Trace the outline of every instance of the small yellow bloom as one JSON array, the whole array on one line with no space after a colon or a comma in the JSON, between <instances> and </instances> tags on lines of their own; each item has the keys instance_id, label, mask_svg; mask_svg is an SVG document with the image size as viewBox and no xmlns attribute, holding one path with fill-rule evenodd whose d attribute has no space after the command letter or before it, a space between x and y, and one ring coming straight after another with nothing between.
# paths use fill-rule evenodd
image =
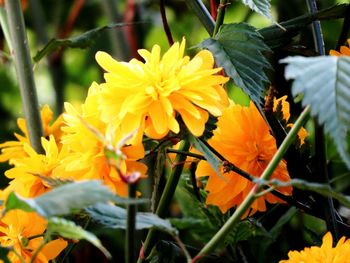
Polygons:
<instances>
[{"instance_id":1,"label":"small yellow bloom","mask_svg":"<svg viewBox=\"0 0 350 263\"><path fill-rule=\"evenodd\" d=\"M104 122L115 127L121 127L128 133L138 129L143 129L148 137L159 139L167 135L169 131L176 133L180 132L180 126L176 118L178 113L190 132L197 136L202 135L205 124L208 119L208 112L215 116L220 116L223 110L228 104L227 94L222 86L229 79L217 74L222 68L214 68L214 60L212 55L208 50L201 51L192 59L184 55L185 45L185 39L180 43L176 42L162 57L159 45L154 45L151 52L142 49L138 51L146 62L133 59L128 63L115 61L111 56L104 52L97 52L96 60L105 71L105 83L101 84L101 94L100 103L101 117Z\"/></svg>"},{"instance_id":2,"label":"small yellow bloom","mask_svg":"<svg viewBox=\"0 0 350 263\"><path fill-rule=\"evenodd\" d=\"M330 55L335 56L350 56L350 39L348 39L347 42L349 47L343 46L340 47L340 52L339 52L335 50L330 50Z\"/></svg>"},{"instance_id":3,"label":"small yellow bloom","mask_svg":"<svg viewBox=\"0 0 350 263\"><path fill-rule=\"evenodd\" d=\"M47 224L46 220L35 213L28 213L21 210L12 210L5 214L5 215L0 221L0 245L4 247L12 247L18 254L22 256L25 262L29 262L34 252L40 245L43 240L43 236ZM60 238L48 242L40 251L36 257L35 263L47 263L58 256L67 245L66 241ZM11 252L9 254L9 258L12 263L20 263L21 261L15 253Z\"/></svg>"},{"instance_id":4,"label":"small yellow bloom","mask_svg":"<svg viewBox=\"0 0 350 263\"><path fill-rule=\"evenodd\" d=\"M252 102L249 107L243 107L237 104L232 103L229 107L225 109L222 116L218 118L217 127L212 138L208 142L212 147L223 155L227 160L253 176L259 177L262 173L270 161L277 150L275 139L270 133L268 126ZM221 167L221 175L216 174L207 161L200 161L196 173L197 176L209 176L207 184L205 189L209 192L206 203L218 206L223 213L229 209L242 203L255 184L234 172L225 172ZM266 206L265 201L272 203L283 202L269 192L267 194L256 199L251 208L250 214L260 211L266 211ZM281 161L272 175L272 178L284 181L290 180L285 161ZM290 195L292 191L292 187L284 187L277 189L285 195Z\"/></svg>"},{"instance_id":5,"label":"small yellow bloom","mask_svg":"<svg viewBox=\"0 0 350 263\"><path fill-rule=\"evenodd\" d=\"M21 131L24 134L22 135L15 133L15 138L16 136L17 141L10 141L0 144L1 153L0 156L0 162L8 161L11 159L22 158L28 155L26 153L24 150L24 145L30 143L25 119L19 118L17 121L18 126ZM48 105L44 105L41 110L41 118L43 127L44 137L48 137L52 134L58 144L62 134L61 130L62 124L62 116L60 116L51 124L53 117L53 113Z\"/></svg>"},{"instance_id":6,"label":"small yellow bloom","mask_svg":"<svg viewBox=\"0 0 350 263\"><path fill-rule=\"evenodd\" d=\"M299 262L308 263L344 263L349 262L350 254L350 240L343 237L340 239L335 247L333 247L333 240L332 236L329 231L323 238L323 242L321 247L314 246L308 247L301 251L289 251L287 260L281 260L280 263L301 263Z\"/></svg>"},{"instance_id":7,"label":"small yellow bloom","mask_svg":"<svg viewBox=\"0 0 350 263\"><path fill-rule=\"evenodd\" d=\"M98 100L101 87L94 82L89 89L88 96L79 110L68 103L65 104L66 111L63 115L65 126L61 129L65 132L62 138L62 144L69 149L69 154L64 158L59 166L54 172L56 176L73 180L96 179L100 179L115 192L122 196L127 196L127 185L123 176L127 177L139 173L140 177L145 177L147 166L136 161L144 157L144 149L142 144L135 145L117 146L127 134L120 126L111 132L105 123L101 121L98 109ZM113 150L120 150L121 159L117 164L107 156L106 151L109 146ZM135 133L142 138L142 133Z\"/></svg>"},{"instance_id":8,"label":"small yellow bloom","mask_svg":"<svg viewBox=\"0 0 350 263\"><path fill-rule=\"evenodd\" d=\"M53 177L53 171L58 165L67 153L63 147L60 151L52 134L48 140L42 137L41 141L45 154L37 154L29 144L25 143L24 144L23 148L25 156L21 158L12 159L10 163L15 166L5 172L5 176L13 180L10 182L7 190L12 190L24 197L35 197L47 191L51 188L40 176L47 177ZM10 192L5 190L4 192Z\"/></svg>"}]
</instances>

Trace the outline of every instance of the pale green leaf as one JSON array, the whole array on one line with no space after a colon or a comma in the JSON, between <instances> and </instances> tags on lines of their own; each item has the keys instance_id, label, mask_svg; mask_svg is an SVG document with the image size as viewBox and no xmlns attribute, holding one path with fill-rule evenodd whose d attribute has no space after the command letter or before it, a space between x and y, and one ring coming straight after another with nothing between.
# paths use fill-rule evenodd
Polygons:
<instances>
[{"instance_id":1,"label":"pale green leaf","mask_svg":"<svg viewBox=\"0 0 350 263\"><path fill-rule=\"evenodd\" d=\"M244 4L254 11L268 18L268 19L272 19L270 10L271 6L270 4L270 0L242 0L243 5Z\"/></svg>"},{"instance_id":2,"label":"pale green leaf","mask_svg":"<svg viewBox=\"0 0 350 263\"><path fill-rule=\"evenodd\" d=\"M217 65L224 68L226 75L233 79L235 85L243 89L243 90L257 105L262 106L262 100L265 94L266 88L270 82L264 70L271 69L271 66L265 57L263 53L267 52L271 52L269 48L264 42L262 37L255 28L245 23L240 23L238 24L229 24L221 26L219 33L215 37L204 40L199 46L206 49L210 50L214 57Z\"/></svg>"},{"instance_id":3,"label":"pale green leaf","mask_svg":"<svg viewBox=\"0 0 350 263\"><path fill-rule=\"evenodd\" d=\"M67 220L62 218L54 217L53 217L48 220L47 231L48 233L61 236L68 239L81 240L85 240L89 242L101 250L107 258L111 258L111 255L101 243L99 239L92 233L85 230L81 227L77 225L72 221Z\"/></svg>"},{"instance_id":4,"label":"pale green leaf","mask_svg":"<svg viewBox=\"0 0 350 263\"><path fill-rule=\"evenodd\" d=\"M50 191L35 198L22 198L14 193L10 194L8 199L5 204L5 210L6 212L13 209L21 209L25 211L35 211L44 217L49 217L53 216L70 214L74 210L83 209L94 204L106 202L115 199L114 194L105 186L98 181L83 181L79 182L69 183L55 188Z\"/></svg>"},{"instance_id":5,"label":"pale green leaf","mask_svg":"<svg viewBox=\"0 0 350 263\"><path fill-rule=\"evenodd\" d=\"M298 56L296 57L289 57L280 61L288 64L286 68L285 75L287 79L294 79L292 90L293 97L303 93L302 106L310 105L311 109L311 115L317 117L319 124L324 125L324 130L334 141L338 152L349 169L350 167L350 157L348 149L348 144L346 138L350 128L350 57L345 56L335 57L337 56L303 57Z\"/></svg>"},{"instance_id":6,"label":"pale green leaf","mask_svg":"<svg viewBox=\"0 0 350 263\"><path fill-rule=\"evenodd\" d=\"M86 210L93 220L107 227L111 228L122 229L126 229L127 213L126 209L109 204L98 204L88 208ZM163 219L152 213L146 212L137 212L136 217L136 224L135 229L148 229L153 227L168 233L172 235L177 235L177 230L172 226L168 220Z\"/></svg>"}]
</instances>

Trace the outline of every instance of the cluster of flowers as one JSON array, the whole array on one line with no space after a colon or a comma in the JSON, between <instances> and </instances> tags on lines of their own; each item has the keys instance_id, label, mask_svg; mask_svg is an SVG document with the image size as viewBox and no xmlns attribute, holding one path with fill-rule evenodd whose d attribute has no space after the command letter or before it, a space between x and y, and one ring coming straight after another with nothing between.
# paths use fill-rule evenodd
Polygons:
<instances>
[{"instance_id":1,"label":"cluster of flowers","mask_svg":"<svg viewBox=\"0 0 350 263\"><path fill-rule=\"evenodd\" d=\"M118 62L106 53L100 51L96 55L97 62L106 72L104 76L105 82L99 84L93 83L89 89L85 102L78 106L65 103L65 113L52 123L53 115L48 106L42 107L41 114L44 131L42 139L43 153L37 153L30 145L25 120L19 118L18 125L24 135L15 134L17 140L6 142L0 145L2 151L0 158L1 163L7 161L14 166L4 174L11 180L0 196L4 200L12 190L24 197L35 197L51 189L45 177L74 180L100 179L117 195L123 196L127 195L127 184L146 176L148 166L138 161L146 155L143 143L144 136L156 140L166 138L170 133L178 134L184 125L194 136L202 136L210 114L218 118L217 127L208 143L229 161L254 176L260 176L277 150L275 139L270 133L268 126L253 103L246 107L235 104L229 99L223 86L229 79L219 74L222 68L215 68L212 54L205 50L201 51L193 58L184 55L185 47L185 39L180 43L175 43L162 57L159 45L155 45L151 51L138 50L144 62L134 59L128 62ZM41 241L41 235L45 230L46 221L33 213L13 211L0 220L0 245L11 246L26 259L30 258L31 254ZM222 169L220 175L215 172L205 160L199 162L196 176L210 176L205 189L209 192L206 203L218 206L222 212L240 204L253 186L252 182L231 171L227 172ZM63 239L57 239L46 244L37 257L40 262L46 262L59 254L67 244ZM270 203L283 202L269 193L256 199L248 214L266 210L266 201ZM289 177L285 162L281 161L272 177L287 182ZM275 105L282 105L283 117L287 123L289 116L289 104L282 98L275 101ZM283 194L290 195L292 191L291 186L277 189ZM305 131L299 136L302 143L306 135ZM11 253L12 260L16 262L15 255Z\"/></svg>"}]
</instances>

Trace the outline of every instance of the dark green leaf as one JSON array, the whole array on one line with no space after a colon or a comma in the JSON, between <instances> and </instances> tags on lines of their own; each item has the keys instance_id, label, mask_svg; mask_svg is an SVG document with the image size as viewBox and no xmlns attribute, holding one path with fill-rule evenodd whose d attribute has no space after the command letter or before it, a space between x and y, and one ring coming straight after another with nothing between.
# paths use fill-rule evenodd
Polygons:
<instances>
[{"instance_id":1,"label":"dark green leaf","mask_svg":"<svg viewBox=\"0 0 350 263\"><path fill-rule=\"evenodd\" d=\"M59 215L65 215L71 213L73 210L82 209L95 204L109 201L115 199L114 194L105 186L98 181L82 181L67 184L57 187L50 191L35 198L22 198L13 193L11 194L9 199L5 203L6 211L14 209L21 209L25 211L35 211L45 217L49 217Z\"/></svg>"},{"instance_id":2,"label":"dark green leaf","mask_svg":"<svg viewBox=\"0 0 350 263\"><path fill-rule=\"evenodd\" d=\"M86 209L86 210L93 219L95 221L105 226L110 228L114 228L125 229L126 227L127 213L126 209L112 205L106 204L98 204L94 206ZM136 229L148 229L153 227L168 233L172 235L177 235L177 230L172 226L168 220L162 219L153 213L141 212L136 213Z\"/></svg>"},{"instance_id":3,"label":"dark green leaf","mask_svg":"<svg viewBox=\"0 0 350 263\"><path fill-rule=\"evenodd\" d=\"M0 260L4 261L2 262L5 263L11 263L11 262L8 257L9 252L14 248L10 247L6 247L0 246Z\"/></svg>"},{"instance_id":4,"label":"dark green leaf","mask_svg":"<svg viewBox=\"0 0 350 263\"><path fill-rule=\"evenodd\" d=\"M217 174L220 175L220 167L222 164L222 163L215 155L201 140L194 136L190 134L189 135L189 140L192 145L199 151L201 152L209 163Z\"/></svg>"},{"instance_id":5,"label":"dark green leaf","mask_svg":"<svg viewBox=\"0 0 350 263\"><path fill-rule=\"evenodd\" d=\"M130 23L113 23L108 25L96 28L88 31L80 35L69 38L63 39L52 39L48 42L44 48L37 52L33 59L35 62L39 62L44 56L60 48L66 47L73 48L80 48L82 49L87 48L92 45L97 38L98 38L101 33L108 29L130 25Z\"/></svg>"},{"instance_id":6,"label":"dark green leaf","mask_svg":"<svg viewBox=\"0 0 350 263\"><path fill-rule=\"evenodd\" d=\"M107 258L111 258L110 254L104 247L101 243L99 239L92 233L85 230L81 227L77 225L73 222L62 218L53 217L48 220L48 222L47 229L48 233L61 236L65 238L79 240L85 240L91 243L102 251Z\"/></svg>"},{"instance_id":7,"label":"dark green leaf","mask_svg":"<svg viewBox=\"0 0 350 263\"><path fill-rule=\"evenodd\" d=\"M288 63L285 73L286 79L294 79L292 89L293 97L303 93L302 104L304 106L310 105L311 109L311 115L317 117L319 124L324 125L324 130L334 141L338 151L343 160L350 169L350 156L348 150L347 135L350 130L350 109L349 105L350 97L350 57L344 56L337 57L333 56L310 57L308 58L296 56L298 57L291 57L281 60L282 63Z\"/></svg>"},{"instance_id":8,"label":"dark green leaf","mask_svg":"<svg viewBox=\"0 0 350 263\"><path fill-rule=\"evenodd\" d=\"M270 52L269 47L264 43L263 38L254 27L244 23L237 24L229 24L221 26L219 33L215 37L204 40L199 46L209 50L213 53L217 65L224 68L226 74L233 79L235 85L243 89L243 90L257 105L262 106L262 99L264 96L266 87L270 82L264 71L267 69L271 69L271 66L263 54L265 52Z\"/></svg>"},{"instance_id":9,"label":"dark green leaf","mask_svg":"<svg viewBox=\"0 0 350 263\"><path fill-rule=\"evenodd\" d=\"M246 5L256 12L270 19L272 19L270 11L270 0L242 0L242 3Z\"/></svg>"},{"instance_id":10,"label":"dark green leaf","mask_svg":"<svg viewBox=\"0 0 350 263\"><path fill-rule=\"evenodd\" d=\"M279 24L284 28L279 27L281 26L274 25L258 30L263 37L266 44L271 48L276 48L288 44L294 36L298 34L300 30L304 28L311 23L316 20L325 20L341 18L345 17L347 10L350 6L349 4L341 4L343 5L338 5L325 9L324 9L312 14L309 13L292 19Z\"/></svg>"}]
</instances>

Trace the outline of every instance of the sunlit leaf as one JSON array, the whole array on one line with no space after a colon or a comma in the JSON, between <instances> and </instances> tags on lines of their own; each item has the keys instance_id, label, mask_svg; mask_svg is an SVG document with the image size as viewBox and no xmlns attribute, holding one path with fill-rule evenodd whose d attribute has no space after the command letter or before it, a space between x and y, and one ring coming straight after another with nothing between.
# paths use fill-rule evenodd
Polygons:
<instances>
[{"instance_id":1,"label":"sunlit leaf","mask_svg":"<svg viewBox=\"0 0 350 263\"><path fill-rule=\"evenodd\" d=\"M286 79L294 79L292 89L293 97L303 93L302 106L310 105L311 109L311 115L317 117L319 124L324 125L324 130L334 141L338 152L349 169L350 167L350 157L348 149L348 144L346 138L350 128L350 109L349 105L350 99L350 57L345 56L335 57L337 56L303 57L298 56L296 57L289 57L280 61L288 64L286 68L285 75Z\"/></svg>"},{"instance_id":2,"label":"sunlit leaf","mask_svg":"<svg viewBox=\"0 0 350 263\"><path fill-rule=\"evenodd\" d=\"M94 206L86 209L88 213L93 219L95 221L107 227L111 228L122 229L126 229L127 211L123 208L108 204L98 204ZM168 220L162 219L156 215L152 213L144 212L137 212L136 217L136 229L148 229L153 227L171 234L172 235L177 235L177 230L172 226Z\"/></svg>"},{"instance_id":3,"label":"sunlit leaf","mask_svg":"<svg viewBox=\"0 0 350 263\"><path fill-rule=\"evenodd\" d=\"M45 217L70 214L74 210L82 209L95 204L109 201L115 199L114 194L105 186L98 181L83 181L66 184L55 188L50 191L35 198L23 198L14 193L10 194L8 199L5 204L6 212L13 209L21 209L25 211L35 211Z\"/></svg>"},{"instance_id":4,"label":"sunlit leaf","mask_svg":"<svg viewBox=\"0 0 350 263\"><path fill-rule=\"evenodd\" d=\"M270 10L271 6L270 4L270 0L242 0L242 3L246 5L253 10L258 13L270 19L272 19Z\"/></svg>"},{"instance_id":5,"label":"sunlit leaf","mask_svg":"<svg viewBox=\"0 0 350 263\"><path fill-rule=\"evenodd\" d=\"M61 236L68 239L79 240L85 240L89 242L95 246L100 249L107 258L111 258L111 255L101 243L99 239L92 233L85 230L81 227L77 225L72 221L67 220L62 218L53 217L48 220L47 230L50 234L57 235Z\"/></svg>"},{"instance_id":6,"label":"sunlit leaf","mask_svg":"<svg viewBox=\"0 0 350 263\"><path fill-rule=\"evenodd\" d=\"M221 26L219 33L215 37L204 40L199 46L209 50L213 53L217 65L224 68L226 75L233 79L235 85L243 89L244 92L258 105L262 106L262 99L265 93L266 87L270 82L265 73L265 70L271 69L271 66L263 54L265 52L270 52L269 47L264 43L263 38L257 31L255 28L245 23L240 23L238 24L229 24Z\"/></svg>"},{"instance_id":7,"label":"sunlit leaf","mask_svg":"<svg viewBox=\"0 0 350 263\"><path fill-rule=\"evenodd\" d=\"M43 49L39 50L33 59L35 62L39 62L44 56L60 48L68 47L71 48L79 48L84 49L90 47L96 40L105 30L123 26L130 25L130 23L113 23L108 25L96 28L88 31L80 35L71 37L70 38L60 39L53 38L47 43Z\"/></svg>"}]
</instances>

